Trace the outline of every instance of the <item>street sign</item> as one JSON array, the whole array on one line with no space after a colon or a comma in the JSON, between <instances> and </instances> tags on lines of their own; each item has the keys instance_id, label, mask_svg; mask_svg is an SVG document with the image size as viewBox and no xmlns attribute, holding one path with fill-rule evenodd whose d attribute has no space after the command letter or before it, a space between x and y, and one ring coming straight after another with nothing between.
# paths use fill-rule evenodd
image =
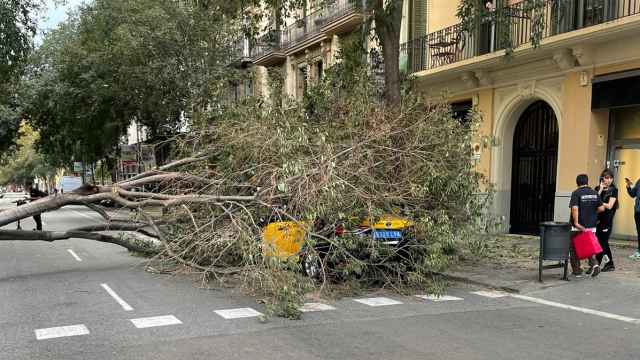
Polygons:
<instances>
[{"instance_id":1,"label":"street sign","mask_svg":"<svg viewBox=\"0 0 640 360\"><path fill-rule=\"evenodd\" d=\"M72 176L63 176L60 181L59 186L59 188L63 190L65 192L70 192L78 188L82 185L82 181L80 177Z\"/></svg>"}]
</instances>

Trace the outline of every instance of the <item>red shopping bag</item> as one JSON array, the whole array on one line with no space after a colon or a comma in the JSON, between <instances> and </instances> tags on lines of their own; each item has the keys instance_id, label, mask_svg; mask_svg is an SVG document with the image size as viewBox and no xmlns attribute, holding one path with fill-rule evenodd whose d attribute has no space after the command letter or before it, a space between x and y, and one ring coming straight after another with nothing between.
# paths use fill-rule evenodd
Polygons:
<instances>
[{"instance_id":1,"label":"red shopping bag","mask_svg":"<svg viewBox=\"0 0 640 360\"><path fill-rule=\"evenodd\" d=\"M591 231L584 231L576 235L573 239L573 243L575 251L577 258L581 260L584 259L589 258L594 255L601 253L602 249L599 243L595 234Z\"/></svg>"}]
</instances>

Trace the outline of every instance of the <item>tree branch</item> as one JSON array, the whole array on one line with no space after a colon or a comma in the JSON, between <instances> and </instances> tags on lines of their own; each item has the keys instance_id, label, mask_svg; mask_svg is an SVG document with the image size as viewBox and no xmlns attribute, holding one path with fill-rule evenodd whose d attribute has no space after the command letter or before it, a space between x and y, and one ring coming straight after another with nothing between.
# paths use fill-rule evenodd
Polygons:
<instances>
[{"instance_id":1,"label":"tree branch","mask_svg":"<svg viewBox=\"0 0 640 360\"><path fill-rule=\"evenodd\" d=\"M86 239L115 244L123 247L129 250L147 254L156 254L160 251L157 249L153 249L153 245L149 247L145 247L123 239L109 235L89 232L75 231L31 231L9 230L0 230L0 241L46 241L51 242L60 240L64 240L72 238Z\"/></svg>"}]
</instances>

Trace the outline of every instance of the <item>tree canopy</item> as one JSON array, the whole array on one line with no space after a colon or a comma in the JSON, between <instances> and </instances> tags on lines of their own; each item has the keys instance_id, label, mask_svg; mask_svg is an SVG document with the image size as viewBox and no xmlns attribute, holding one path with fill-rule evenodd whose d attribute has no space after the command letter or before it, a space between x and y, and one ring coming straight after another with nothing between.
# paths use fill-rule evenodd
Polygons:
<instances>
[{"instance_id":1,"label":"tree canopy","mask_svg":"<svg viewBox=\"0 0 640 360\"><path fill-rule=\"evenodd\" d=\"M40 5L37 0L1 0L0 5L0 154L15 146L15 141L21 118L20 110L16 97L16 82L22 72L25 62L33 47L33 37L36 31L36 24L34 16Z\"/></svg>"}]
</instances>

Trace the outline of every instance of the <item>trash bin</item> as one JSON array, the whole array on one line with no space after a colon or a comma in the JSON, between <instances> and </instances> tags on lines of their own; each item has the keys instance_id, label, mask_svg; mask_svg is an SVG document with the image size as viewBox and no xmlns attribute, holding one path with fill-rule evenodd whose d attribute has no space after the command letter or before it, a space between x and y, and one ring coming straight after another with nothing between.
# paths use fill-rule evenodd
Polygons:
<instances>
[{"instance_id":1,"label":"trash bin","mask_svg":"<svg viewBox=\"0 0 640 360\"><path fill-rule=\"evenodd\" d=\"M570 235L571 227L570 223L560 222L544 222L540 224L541 229L540 234L539 272L539 281L542 282L542 273L543 269L547 269L564 267L563 280L568 280L568 266L570 254L571 239ZM558 261L558 264L543 266L544 260Z\"/></svg>"}]
</instances>

